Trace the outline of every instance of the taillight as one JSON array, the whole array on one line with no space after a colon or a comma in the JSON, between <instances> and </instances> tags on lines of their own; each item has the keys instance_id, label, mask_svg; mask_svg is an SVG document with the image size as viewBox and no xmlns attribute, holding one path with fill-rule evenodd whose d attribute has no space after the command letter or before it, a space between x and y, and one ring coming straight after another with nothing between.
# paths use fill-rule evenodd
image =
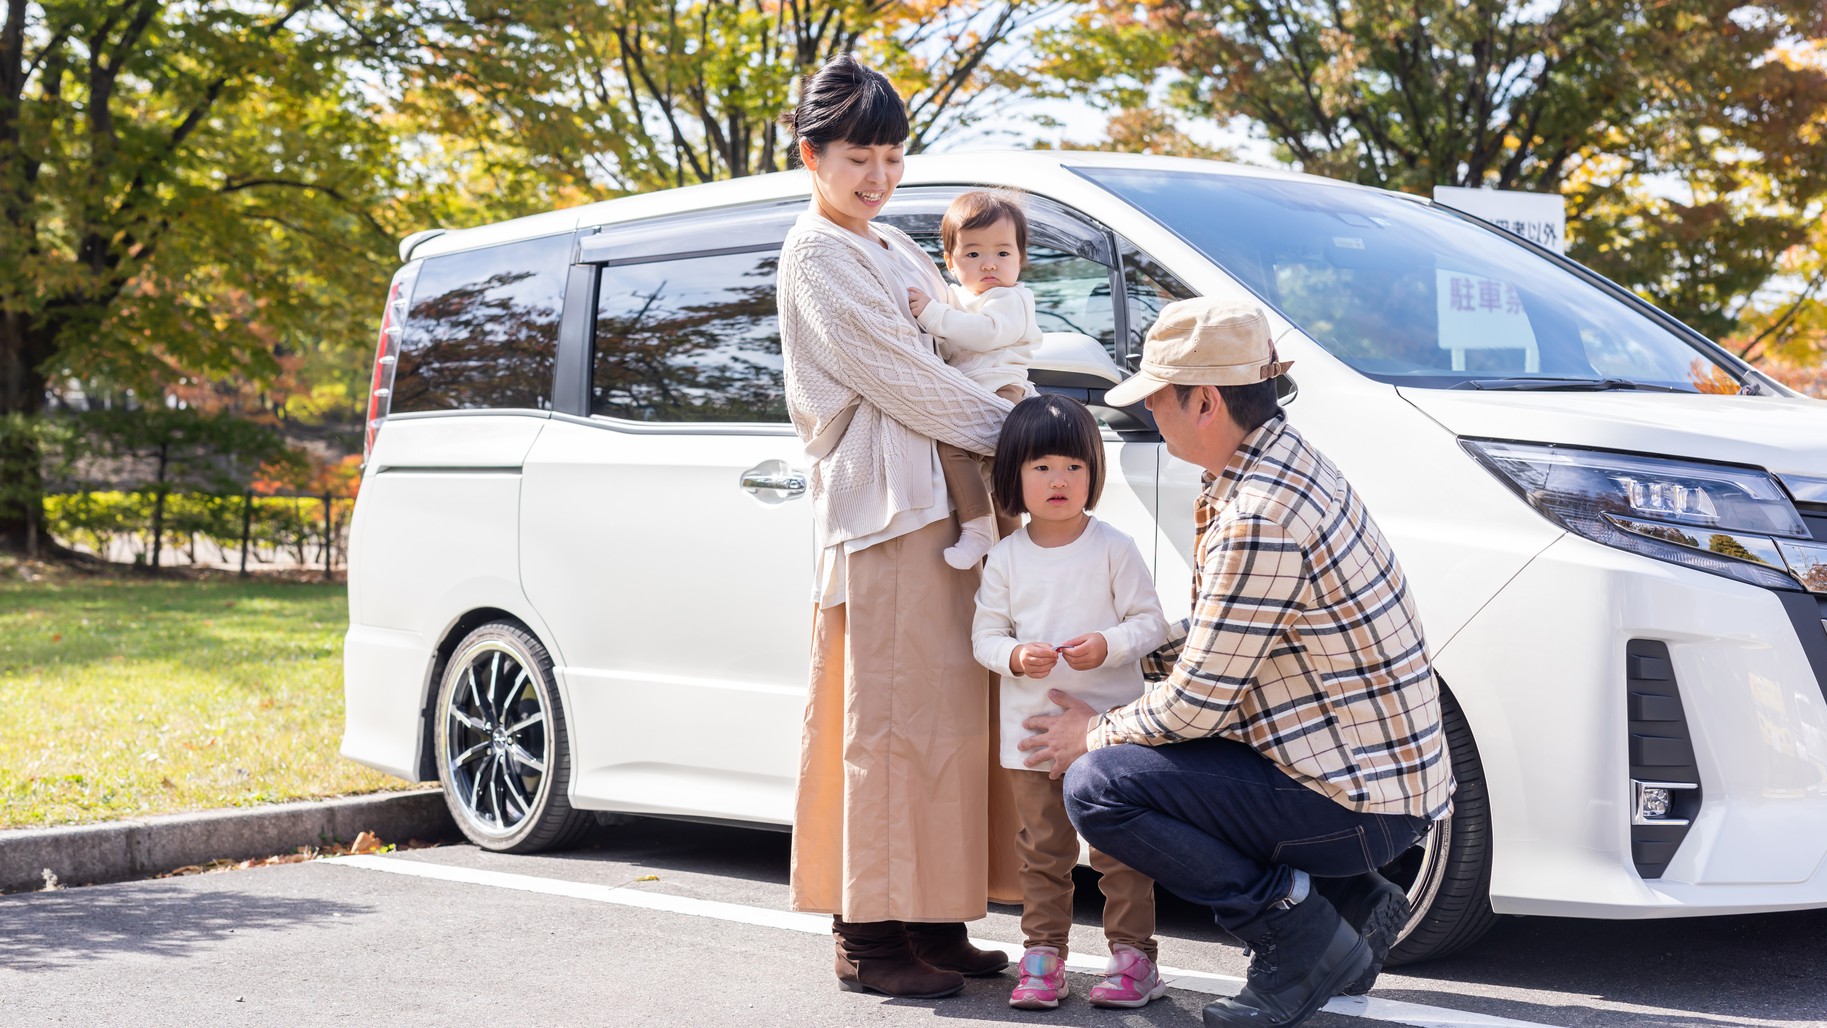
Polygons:
<instances>
[{"instance_id":1,"label":"taillight","mask_svg":"<svg viewBox=\"0 0 1827 1028\"><path fill-rule=\"evenodd\" d=\"M364 465L371 455L378 429L388 412L393 370L398 354L397 339L404 326L404 299L402 295L402 282L396 280L392 285L381 323L373 369L364 443Z\"/></svg>"}]
</instances>

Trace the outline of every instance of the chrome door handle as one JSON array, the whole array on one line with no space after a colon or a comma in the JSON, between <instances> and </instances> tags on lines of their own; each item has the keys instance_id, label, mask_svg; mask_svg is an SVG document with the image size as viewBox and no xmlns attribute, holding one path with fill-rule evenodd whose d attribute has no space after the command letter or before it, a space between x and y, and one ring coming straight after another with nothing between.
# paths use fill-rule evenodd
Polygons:
<instances>
[{"instance_id":1,"label":"chrome door handle","mask_svg":"<svg viewBox=\"0 0 1827 1028\"><path fill-rule=\"evenodd\" d=\"M768 460L743 472L740 481L741 488L762 502L769 504L776 504L803 496L809 487L809 480L806 472L791 468L784 460Z\"/></svg>"}]
</instances>

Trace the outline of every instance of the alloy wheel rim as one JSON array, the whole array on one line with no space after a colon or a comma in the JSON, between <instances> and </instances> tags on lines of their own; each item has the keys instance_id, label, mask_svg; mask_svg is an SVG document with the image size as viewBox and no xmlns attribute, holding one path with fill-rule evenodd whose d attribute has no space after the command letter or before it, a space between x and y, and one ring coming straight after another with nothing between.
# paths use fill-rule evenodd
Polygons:
<instances>
[{"instance_id":1,"label":"alloy wheel rim","mask_svg":"<svg viewBox=\"0 0 1827 1028\"><path fill-rule=\"evenodd\" d=\"M1435 823L1421 839L1379 871L1384 877L1405 890L1411 916L1398 935L1397 945L1413 931L1430 908L1441 886L1453 829L1452 818L1448 817Z\"/></svg>"},{"instance_id":2,"label":"alloy wheel rim","mask_svg":"<svg viewBox=\"0 0 1827 1028\"><path fill-rule=\"evenodd\" d=\"M528 660L516 650L500 642L484 641L466 650L454 666L461 669L444 711L447 744L445 758L452 793L471 825L487 836L508 836L522 827L536 807L547 777L550 733L542 696Z\"/></svg>"}]
</instances>

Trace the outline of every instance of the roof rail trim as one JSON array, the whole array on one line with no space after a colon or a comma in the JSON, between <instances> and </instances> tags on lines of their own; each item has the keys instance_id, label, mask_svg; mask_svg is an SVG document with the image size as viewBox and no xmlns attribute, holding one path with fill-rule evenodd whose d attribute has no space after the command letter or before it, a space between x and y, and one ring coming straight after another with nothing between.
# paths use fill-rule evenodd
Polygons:
<instances>
[{"instance_id":1,"label":"roof rail trim","mask_svg":"<svg viewBox=\"0 0 1827 1028\"><path fill-rule=\"evenodd\" d=\"M412 252L417 246L428 240L447 233L448 229L440 228L434 228L416 232L409 235L402 240L399 246L399 257L402 262L410 261Z\"/></svg>"}]
</instances>

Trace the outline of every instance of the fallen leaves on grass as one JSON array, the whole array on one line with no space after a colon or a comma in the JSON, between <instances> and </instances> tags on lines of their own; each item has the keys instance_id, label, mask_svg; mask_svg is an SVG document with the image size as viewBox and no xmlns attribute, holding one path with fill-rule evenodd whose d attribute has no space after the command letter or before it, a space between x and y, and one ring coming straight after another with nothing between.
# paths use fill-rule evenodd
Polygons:
<instances>
[{"instance_id":1,"label":"fallen leaves on grass","mask_svg":"<svg viewBox=\"0 0 1827 1028\"><path fill-rule=\"evenodd\" d=\"M333 843L322 847L302 846L290 853L242 860L218 859L204 864L184 866L153 877L168 878L307 862L320 859L358 854L384 854L402 850L429 848L438 844L414 839L402 844L384 844L376 833L363 830L351 844Z\"/></svg>"}]
</instances>

